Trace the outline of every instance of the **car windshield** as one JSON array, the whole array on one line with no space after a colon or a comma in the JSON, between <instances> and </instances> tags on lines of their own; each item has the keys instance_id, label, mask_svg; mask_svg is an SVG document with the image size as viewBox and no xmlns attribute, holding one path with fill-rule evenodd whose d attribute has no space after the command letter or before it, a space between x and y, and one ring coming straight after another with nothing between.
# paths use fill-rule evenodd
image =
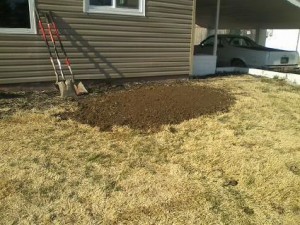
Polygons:
<instances>
[{"instance_id":1,"label":"car windshield","mask_svg":"<svg viewBox=\"0 0 300 225\"><path fill-rule=\"evenodd\" d=\"M227 37L226 40L227 41L229 45L237 47L258 47L259 45L254 42L254 41L249 38L245 37Z\"/></svg>"},{"instance_id":2,"label":"car windshield","mask_svg":"<svg viewBox=\"0 0 300 225\"><path fill-rule=\"evenodd\" d=\"M213 47L214 45L214 37L212 36L208 38L200 44L202 45L200 46L205 47ZM218 45L222 44L221 43L221 41L218 37Z\"/></svg>"}]
</instances>

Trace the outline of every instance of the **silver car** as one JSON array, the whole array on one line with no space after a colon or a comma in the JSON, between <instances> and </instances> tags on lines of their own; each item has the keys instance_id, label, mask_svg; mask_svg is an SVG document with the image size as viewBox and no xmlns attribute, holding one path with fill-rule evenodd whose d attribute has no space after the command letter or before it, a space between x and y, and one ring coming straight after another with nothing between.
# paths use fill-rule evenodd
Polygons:
<instances>
[{"instance_id":1,"label":"silver car","mask_svg":"<svg viewBox=\"0 0 300 225\"><path fill-rule=\"evenodd\" d=\"M217 66L222 67L226 66L241 67L247 67L269 69L285 69L289 68L291 69L298 68L299 60L299 55L297 51L288 51L276 49L268 48L257 44L249 38L244 36L234 35L218 35ZM214 36L210 36L194 48L194 54L197 55L202 54L209 55L213 55Z\"/></svg>"}]
</instances>

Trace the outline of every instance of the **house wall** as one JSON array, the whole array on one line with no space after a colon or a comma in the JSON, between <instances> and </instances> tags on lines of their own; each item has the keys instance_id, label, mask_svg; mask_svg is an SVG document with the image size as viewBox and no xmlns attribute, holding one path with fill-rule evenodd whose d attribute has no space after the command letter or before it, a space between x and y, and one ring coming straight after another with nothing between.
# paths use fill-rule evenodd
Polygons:
<instances>
[{"instance_id":1,"label":"house wall","mask_svg":"<svg viewBox=\"0 0 300 225\"><path fill-rule=\"evenodd\" d=\"M72 63L74 73L78 79L94 79L117 78L175 75L188 75L190 70L190 56L193 0L146 0L146 16L131 16L103 14L83 14L83 0L62 0L58 1L48 0L36 0L36 6L41 11L53 11L62 34L64 44ZM49 81L56 80L50 62L46 47L40 35L28 34L9 35L0 33L0 83L32 82L39 81Z\"/></svg>"},{"instance_id":2,"label":"house wall","mask_svg":"<svg viewBox=\"0 0 300 225\"><path fill-rule=\"evenodd\" d=\"M208 34L208 30L205 28L203 28L195 24L195 31L194 35L195 35L194 41L194 45L199 45L206 37L207 39Z\"/></svg>"}]
</instances>

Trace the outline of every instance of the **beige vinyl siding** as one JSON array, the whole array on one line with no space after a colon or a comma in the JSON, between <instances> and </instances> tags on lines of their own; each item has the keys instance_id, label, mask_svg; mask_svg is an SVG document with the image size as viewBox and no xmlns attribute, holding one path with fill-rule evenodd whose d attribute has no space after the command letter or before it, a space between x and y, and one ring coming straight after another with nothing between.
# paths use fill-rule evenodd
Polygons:
<instances>
[{"instance_id":1,"label":"beige vinyl siding","mask_svg":"<svg viewBox=\"0 0 300 225\"><path fill-rule=\"evenodd\" d=\"M62 0L58 1L46 0L36 0L37 8L41 11L51 10L57 18L58 25L61 30L64 45L71 61L74 74L80 79L94 79L117 78L176 75L188 75L190 67L190 51L192 20L193 0L146 0L146 17L138 16L99 14L87 14L83 12L83 0ZM0 83L32 82L39 81L50 81L55 80L54 72L50 63L47 49L40 35L9 35L0 33Z\"/></svg>"}]
</instances>

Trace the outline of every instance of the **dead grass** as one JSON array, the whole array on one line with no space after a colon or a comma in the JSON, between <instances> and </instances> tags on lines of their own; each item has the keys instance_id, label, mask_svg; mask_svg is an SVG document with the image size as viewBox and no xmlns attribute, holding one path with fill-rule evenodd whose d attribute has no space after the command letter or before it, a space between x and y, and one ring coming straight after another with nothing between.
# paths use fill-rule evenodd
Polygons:
<instances>
[{"instance_id":1,"label":"dead grass","mask_svg":"<svg viewBox=\"0 0 300 225\"><path fill-rule=\"evenodd\" d=\"M196 224L244 224L273 224L296 225L300 223L300 89L277 81L256 79L248 76L218 79L201 82L194 82L194 85L207 85L229 89L238 100L230 112L191 120L175 126L165 126L160 133L145 134L123 127L115 127L113 132L98 132L97 128L93 128L70 120L61 120L53 115L64 110L62 106L39 110L20 110L12 116L5 117L0 120L0 202L0 224Z\"/></svg>"}]
</instances>

